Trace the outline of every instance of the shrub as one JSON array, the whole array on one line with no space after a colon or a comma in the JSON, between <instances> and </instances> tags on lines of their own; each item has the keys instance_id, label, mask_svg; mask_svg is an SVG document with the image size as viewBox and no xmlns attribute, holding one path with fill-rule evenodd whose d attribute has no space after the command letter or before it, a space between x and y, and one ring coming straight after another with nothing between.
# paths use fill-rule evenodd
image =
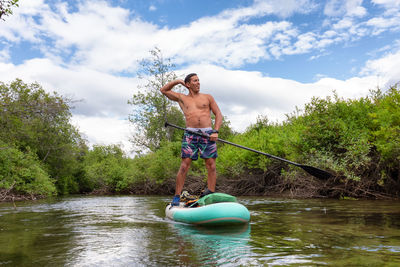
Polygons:
<instances>
[{"instance_id":1,"label":"shrub","mask_svg":"<svg viewBox=\"0 0 400 267\"><path fill-rule=\"evenodd\" d=\"M56 188L53 181L42 167L35 154L29 151L23 152L0 141L0 188L12 191L17 193L41 196L48 196L56 194Z\"/></svg>"}]
</instances>

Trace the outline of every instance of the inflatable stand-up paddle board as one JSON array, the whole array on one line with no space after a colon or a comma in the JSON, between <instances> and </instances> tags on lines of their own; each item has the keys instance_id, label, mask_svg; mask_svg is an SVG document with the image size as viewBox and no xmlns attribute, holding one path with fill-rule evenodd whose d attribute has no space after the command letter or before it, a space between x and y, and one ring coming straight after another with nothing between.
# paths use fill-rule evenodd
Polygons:
<instances>
[{"instance_id":1,"label":"inflatable stand-up paddle board","mask_svg":"<svg viewBox=\"0 0 400 267\"><path fill-rule=\"evenodd\" d=\"M165 210L167 217L175 221L191 224L202 225L221 225L242 224L250 222L250 214L247 208L243 205L237 202L236 197L222 193L213 193L200 198L197 202L198 206L194 207L186 207L182 201L179 206L172 206L168 204Z\"/></svg>"}]
</instances>

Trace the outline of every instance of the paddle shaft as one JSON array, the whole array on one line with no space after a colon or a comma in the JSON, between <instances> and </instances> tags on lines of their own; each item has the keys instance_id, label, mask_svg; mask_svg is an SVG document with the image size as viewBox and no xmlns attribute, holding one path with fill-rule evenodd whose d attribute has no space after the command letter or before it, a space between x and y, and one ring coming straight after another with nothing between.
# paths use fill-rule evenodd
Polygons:
<instances>
[{"instance_id":1,"label":"paddle shaft","mask_svg":"<svg viewBox=\"0 0 400 267\"><path fill-rule=\"evenodd\" d=\"M301 167L302 165L288 160L283 158L278 157L267 153L263 152L250 148L240 145L234 143L218 138L217 140L222 143L225 143L234 146L250 151L264 155L268 157L282 161L296 166ZM209 138L209 135L205 134L201 132L192 131L182 127L165 122L165 127L169 126L189 132L193 134L199 135L206 138Z\"/></svg>"},{"instance_id":2,"label":"paddle shaft","mask_svg":"<svg viewBox=\"0 0 400 267\"><path fill-rule=\"evenodd\" d=\"M332 174L323 170L311 166L305 165L304 165L282 158L263 152L243 146L218 138L217 140L223 143L224 143L244 149L250 151L264 155L270 158L271 158L285 162L289 164L291 164L301 168L305 171L314 176L321 179L328 179L332 177ZM199 132L189 130L182 127L165 122L165 127L170 126L179 129L207 138L209 138L209 135Z\"/></svg>"}]
</instances>

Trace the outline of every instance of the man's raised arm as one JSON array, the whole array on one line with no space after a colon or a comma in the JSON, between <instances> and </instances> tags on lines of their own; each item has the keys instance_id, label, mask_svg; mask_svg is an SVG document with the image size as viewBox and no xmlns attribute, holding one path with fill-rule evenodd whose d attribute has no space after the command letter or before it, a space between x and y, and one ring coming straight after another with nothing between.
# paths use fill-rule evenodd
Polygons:
<instances>
[{"instance_id":1,"label":"man's raised arm","mask_svg":"<svg viewBox=\"0 0 400 267\"><path fill-rule=\"evenodd\" d=\"M171 100L174 101L179 101L179 93L172 91L172 88L175 86L180 84L186 87L184 81L179 79L166 83L160 90L162 94L163 94Z\"/></svg>"}]
</instances>

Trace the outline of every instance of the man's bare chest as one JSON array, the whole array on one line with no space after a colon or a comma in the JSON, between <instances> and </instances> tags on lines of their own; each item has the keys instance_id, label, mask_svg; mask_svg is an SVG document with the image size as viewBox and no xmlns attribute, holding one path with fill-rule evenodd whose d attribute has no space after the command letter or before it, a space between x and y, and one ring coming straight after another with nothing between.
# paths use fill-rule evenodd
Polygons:
<instances>
[{"instance_id":1,"label":"man's bare chest","mask_svg":"<svg viewBox=\"0 0 400 267\"><path fill-rule=\"evenodd\" d=\"M181 108L185 110L183 111L188 111L188 112L192 111L201 110L207 110L211 109L209 107L210 104L208 98L204 96L194 98L185 96L185 97L182 98Z\"/></svg>"}]
</instances>

